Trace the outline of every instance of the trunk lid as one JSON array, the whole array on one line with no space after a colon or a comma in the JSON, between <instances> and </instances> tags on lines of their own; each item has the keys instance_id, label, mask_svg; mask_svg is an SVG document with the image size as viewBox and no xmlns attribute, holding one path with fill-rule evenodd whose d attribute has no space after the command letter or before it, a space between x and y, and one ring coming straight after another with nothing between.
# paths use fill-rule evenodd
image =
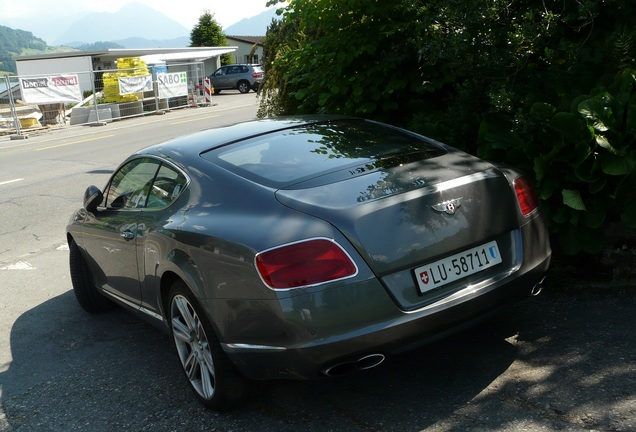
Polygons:
<instances>
[{"instance_id":1,"label":"trunk lid","mask_svg":"<svg viewBox=\"0 0 636 432\"><path fill-rule=\"evenodd\" d=\"M412 309L466 284L466 278L430 292L423 292L417 288L415 268L485 243L496 240L504 264L480 273L481 276L502 271L515 265L516 260L513 233L517 226L516 200L506 177L491 164L451 149L446 154L425 160L400 164L386 168L360 167L308 180L277 191L277 198L282 204L330 222L344 234L390 291L403 309Z\"/></svg>"}]
</instances>

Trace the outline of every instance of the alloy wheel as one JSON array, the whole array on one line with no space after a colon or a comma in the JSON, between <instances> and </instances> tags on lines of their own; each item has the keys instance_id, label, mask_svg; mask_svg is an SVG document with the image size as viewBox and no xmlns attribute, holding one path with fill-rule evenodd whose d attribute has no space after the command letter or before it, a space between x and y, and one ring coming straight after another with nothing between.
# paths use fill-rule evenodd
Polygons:
<instances>
[{"instance_id":1,"label":"alloy wheel","mask_svg":"<svg viewBox=\"0 0 636 432\"><path fill-rule=\"evenodd\" d=\"M173 297L171 305L171 325L176 348L182 365L193 388L204 399L209 400L214 397L216 385L215 368L209 343L201 321L193 307L185 296L179 294Z\"/></svg>"}]
</instances>

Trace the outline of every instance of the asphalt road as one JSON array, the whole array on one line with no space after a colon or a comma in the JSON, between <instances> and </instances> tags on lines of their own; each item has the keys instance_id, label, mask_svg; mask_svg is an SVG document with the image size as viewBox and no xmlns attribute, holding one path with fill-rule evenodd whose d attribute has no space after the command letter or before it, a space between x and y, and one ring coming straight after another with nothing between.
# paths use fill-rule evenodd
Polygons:
<instances>
[{"instance_id":1,"label":"asphalt road","mask_svg":"<svg viewBox=\"0 0 636 432\"><path fill-rule=\"evenodd\" d=\"M540 295L514 306L473 329L440 342L394 358L366 374L321 381L273 381L260 384L246 408L228 413L214 413L200 407L183 377L169 337L121 309L92 317L78 307L71 289L64 229L69 216L80 204L84 189L91 183L102 187L119 162L134 150L174 136L255 117L257 106L256 96L226 93L214 97L218 106L176 111L167 114L114 122L102 127L77 126L35 135L21 142L0 138L0 431L367 431L636 431L636 288L631 281L609 287L605 280L582 279L574 271L567 277L552 275L552 285Z\"/></svg>"}]
</instances>

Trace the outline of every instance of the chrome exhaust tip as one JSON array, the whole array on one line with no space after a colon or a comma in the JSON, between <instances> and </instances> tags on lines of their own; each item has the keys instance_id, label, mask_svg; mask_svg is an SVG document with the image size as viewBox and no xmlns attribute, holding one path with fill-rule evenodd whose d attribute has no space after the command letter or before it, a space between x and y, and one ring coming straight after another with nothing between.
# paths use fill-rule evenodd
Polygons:
<instances>
[{"instance_id":1,"label":"chrome exhaust tip","mask_svg":"<svg viewBox=\"0 0 636 432\"><path fill-rule=\"evenodd\" d=\"M535 296L539 295L545 286L545 281L546 277L542 278L540 282L534 286L533 287L530 292L531 297L532 296Z\"/></svg>"},{"instance_id":2,"label":"chrome exhaust tip","mask_svg":"<svg viewBox=\"0 0 636 432\"><path fill-rule=\"evenodd\" d=\"M378 353L373 353L348 361L341 362L322 370L323 374L330 377L337 377L346 375L358 371L370 369L380 365L385 359L385 355Z\"/></svg>"},{"instance_id":3,"label":"chrome exhaust tip","mask_svg":"<svg viewBox=\"0 0 636 432\"><path fill-rule=\"evenodd\" d=\"M360 370L365 370L373 368L380 365L385 359L384 355L379 353L375 353L362 357L356 361L356 367Z\"/></svg>"}]
</instances>

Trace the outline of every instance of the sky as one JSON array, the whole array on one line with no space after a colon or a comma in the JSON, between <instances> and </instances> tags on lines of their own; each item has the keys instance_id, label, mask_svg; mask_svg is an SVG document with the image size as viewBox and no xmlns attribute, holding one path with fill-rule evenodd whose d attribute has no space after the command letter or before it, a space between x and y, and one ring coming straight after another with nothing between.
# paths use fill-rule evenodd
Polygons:
<instances>
[{"instance_id":1,"label":"sky","mask_svg":"<svg viewBox=\"0 0 636 432\"><path fill-rule=\"evenodd\" d=\"M43 39L48 43L52 43L58 35L63 33L74 21L91 12L115 12L128 3L141 3L153 8L178 22L188 29L192 29L205 10L209 10L221 27L225 28L243 19L257 15L268 9L266 6L267 0L56 0L0 0L0 25L32 32L35 36Z\"/></svg>"}]
</instances>

